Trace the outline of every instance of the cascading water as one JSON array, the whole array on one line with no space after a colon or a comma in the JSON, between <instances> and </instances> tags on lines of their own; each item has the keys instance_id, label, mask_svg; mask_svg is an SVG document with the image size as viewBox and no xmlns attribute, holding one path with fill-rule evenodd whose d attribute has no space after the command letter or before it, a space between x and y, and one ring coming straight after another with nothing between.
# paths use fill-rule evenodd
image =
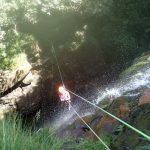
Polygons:
<instances>
[{"instance_id":1,"label":"cascading water","mask_svg":"<svg viewBox=\"0 0 150 150\"><path fill-rule=\"evenodd\" d=\"M97 105L100 101L107 99L112 100L123 95L126 96L135 96L140 94L139 90L136 89L146 88L150 88L150 68L144 67L146 68L144 68L140 70L117 81L112 85L111 85L103 90L99 91L99 93L98 98L94 101ZM61 115L59 119L58 118L57 123L55 122L58 126L57 127L62 127L63 124L71 124L76 118L74 112L69 112L69 111L63 115ZM74 106L77 110L78 113L82 114L82 118L84 116L90 115L94 110L93 109L92 110L93 106L83 104L81 100L78 99L76 100L80 102L80 105L76 106L76 107ZM90 98L89 98L89 99L93 100ZM56 127L56 125L54 126Z\"/></svg>"},{"instance_id":2,"label":"cascading water","mask_svg":"<svg viewBox=\"0 0 150 150\"><path fill-rule=\"evenodd\" d=\"M118 81L114 84L109 86L110 87L105 88L105 90L100 90L98 96L97 100L96 101L97 104L101 101L108 98L112 100L113 99L114 99L123 95L132 96L140 94L138 92L133 94L131 93L129 92L143 87L148 88L150 88L150 68L146 67L142 69L129 76L125 77L122 79ZM131 94L124 94L126 93L130 93Z\"/></svg>"},{"instance_id":3,"label":"cascading water","mask_svg":"<svg viewBox=\"0 0 150 150\"><path fill-rule=\"evenodd\" d=\"M150 69L149 67L145 67L129 75L125 76L119 80L115 82L115 83L108 86L103 90L99 90L98 94L98 98L95 100L94 100L89 97L89 100L93 100L97 105L100 101L107 99L112 100L118 97L123 96L135 96L140 94L140 89L150 88ZM54 124L56 130L57 127L57 129L65 125L71 124L76 118L77 117L73 111L65 111L65 114L63 111L61 114L55 121ZM73 105L73 107L75 107L78 112L82 117L91 114L95 109L90 105L85 105L86 103L87 102L83 103L81 102L83 101L77 98L76 101L78 101L78 105ZM89 95L88 93L87 95Z\"/></svg>"}]
</instances>

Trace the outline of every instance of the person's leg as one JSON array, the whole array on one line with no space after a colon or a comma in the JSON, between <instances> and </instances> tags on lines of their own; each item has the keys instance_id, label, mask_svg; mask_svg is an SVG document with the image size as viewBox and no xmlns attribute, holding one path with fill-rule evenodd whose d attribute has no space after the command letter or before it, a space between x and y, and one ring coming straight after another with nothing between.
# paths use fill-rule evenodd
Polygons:
<instances>
[{"instance_id":1,"label":"person's leg","mask_svg":"<svg viewBox=\"0 0 150 150\"><path fill-rule=\"evenodd\" d=\"M71 101L65 101L65 103L66 107L70 110L71 107L70 102Z\"/></svg>"}]
</instances>

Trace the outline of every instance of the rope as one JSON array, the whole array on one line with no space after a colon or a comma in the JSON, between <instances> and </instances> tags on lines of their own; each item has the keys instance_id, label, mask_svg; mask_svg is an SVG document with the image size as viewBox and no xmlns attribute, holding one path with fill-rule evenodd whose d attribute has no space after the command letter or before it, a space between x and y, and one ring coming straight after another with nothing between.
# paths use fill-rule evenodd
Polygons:
<instances>
[{"instance_id":1,"label":"rope","mask_svg":"<svg viewBox=\"0 0 150 150\"><path fill-rule=\"evenodd\" d=\"M60 67L58 61L55 49L54 48L53 43L52 45L52 51L54 58L55 58L58 69L61 80L63 87L65 87L64 84L63 76L62 75Z\"/></svg>"},{"instance_id":2,"label":"rope","mask_svg":"<svg viewBox=\"0 0 150 150\"><path fill-rule=\"evenodd\" d=\"M94 131L82 118L73 107L69 102L68 103L72 108L76 114L84 123L93 133L99 140L104 146L106 149L106 150L110 150L110 149L105 143ZM52 44L52 52L55 58L59 72L61 79L61 81L65 89L66 89L64 83L63 78L60 67L58 61L56 53L54 48Z\"/></svg>"},{"instance_id":3,"label":"rope","mask_svg":"<svg viewBox=\"0 0 150 150\"><path fill-rule=\"evenodd\" d=\"M70 105L76 114L82 121L92 132L99 140L101 143L105 146L106 150L110 150L110 149L106 144L95 132L84 120L73 107L71 104Z\"/></svg>"},{"instance_id":4,"label":"rope","mask_svg":"<svg viewBox=\"0 0 150 150\"><path fill-rule=\"evenodd\" d=\"M122 123L128 127L133 130L137 133L141 135L147 139L148 140L150 140L150 136L147 135L141 131L132 126L119 118L110 113L98 106L93 103L78 95L73 92L69 91L71 90L66 89L67 91L81 99L85 101L90 104L99 109L110 116Z\"/></svg>"}]
</instances>

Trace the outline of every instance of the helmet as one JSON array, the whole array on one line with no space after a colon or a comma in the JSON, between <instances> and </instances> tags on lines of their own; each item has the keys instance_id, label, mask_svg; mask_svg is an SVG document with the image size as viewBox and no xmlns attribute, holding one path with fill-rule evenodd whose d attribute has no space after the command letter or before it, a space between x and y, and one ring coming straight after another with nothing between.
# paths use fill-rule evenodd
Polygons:
<instances>
[{"instance_id":1,"label":"helmet","mask_svg":"<svg viewBox=\"0 0 150 150\"><path fill-rule=\"evenodd\" d=\"M60 86L58 90L60 93L63 93L64 89L65 90L63 86Z\"/></svg>"}]
</instances>

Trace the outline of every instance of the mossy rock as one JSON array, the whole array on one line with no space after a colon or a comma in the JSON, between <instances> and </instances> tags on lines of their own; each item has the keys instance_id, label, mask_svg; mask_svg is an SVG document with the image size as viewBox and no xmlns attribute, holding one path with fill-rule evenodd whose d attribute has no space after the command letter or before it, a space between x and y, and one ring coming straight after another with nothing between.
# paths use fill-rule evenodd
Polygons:
<instances>
[{"instance_id":1,"label":"mossy rock","mask_svg":"<svg viewBox=\"0 0 150 150\"><path fill-rule=\"evenodd\" d=\"M102 108L106 108L110 106L112 102L113 101L108 98L103 99L102 101L100 101L98 105Z\"/></svg>"},{"instance_id":2,"label":"mossy rock","mask_svg":"<svg viewBox=\"0 0 150 150\"><path fill-rule=\"evenodd\" d=\"M140 57L134 60L133 65L121 73L119 77L121 79L126 76L129 76L145 68L150 66L150 53L145 53L147 54L144 54Z\"/></svg>"},{"instance_id":3,"label":"mossy rock","mask_svg":"<svg viewBox=\"0 0 150 150\"><path fill-rule=\"evenodd\" d=\"M141 136L137 133L126 127L125 126L123 130L120 130L120 133L118 135L113 137L112 147L117 150L118 150L124 147L129 149L138 150L148 150L143 148L145 147L145 148L149 146L149 141L145 139L145 138ZM139 107L135 106L131 111L130 116L130 120L127 122L136 128L149 135L150 128L149 124L150 116L150 105L146 105L148 104ZM140 148L142 149L139 149Z\"/></svg>"}]
</instances>

